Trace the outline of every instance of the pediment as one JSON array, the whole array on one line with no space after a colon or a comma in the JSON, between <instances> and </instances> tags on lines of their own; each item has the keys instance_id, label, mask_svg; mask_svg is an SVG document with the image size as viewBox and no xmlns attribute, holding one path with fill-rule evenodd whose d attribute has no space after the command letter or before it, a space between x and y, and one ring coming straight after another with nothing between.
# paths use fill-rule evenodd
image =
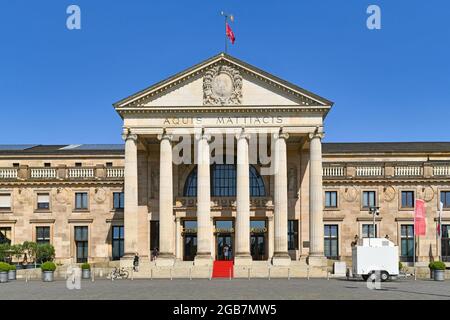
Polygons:
<instances>
[{"instance_id":1,"label":"pediment","mask_svg":"<svg viewBox=\"0 0 450 320\"><path fill-rule=\"evenodd\" d=\"M117 111L132 109L137 109L181 107L200 107L205 108L230 107L281 106L302 107L331 107L332 102L303 89L228 55L222 53L137 93L114 104Z\"/></svg>"}]
</instances>

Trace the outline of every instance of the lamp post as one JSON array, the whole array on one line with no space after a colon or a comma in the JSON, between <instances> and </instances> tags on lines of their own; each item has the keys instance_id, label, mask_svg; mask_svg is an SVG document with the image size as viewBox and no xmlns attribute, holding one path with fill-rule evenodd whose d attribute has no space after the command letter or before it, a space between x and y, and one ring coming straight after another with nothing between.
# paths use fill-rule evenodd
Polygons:
<instances>
[{"instance_id":1,"label":"lamp post","mask_svg":"<svg viewBox=\"0 0 450 320\"><path fill-rule=\"evenodd\" d=\"M373 218L373 236L375 239L376 235L376 216L379 216L380 212L379 207L378 207L373 206L369 207L369 214L372 214ZM369 229L369 247L370 245L370 240L372 237Z\"/></svg>"}]
</instances>

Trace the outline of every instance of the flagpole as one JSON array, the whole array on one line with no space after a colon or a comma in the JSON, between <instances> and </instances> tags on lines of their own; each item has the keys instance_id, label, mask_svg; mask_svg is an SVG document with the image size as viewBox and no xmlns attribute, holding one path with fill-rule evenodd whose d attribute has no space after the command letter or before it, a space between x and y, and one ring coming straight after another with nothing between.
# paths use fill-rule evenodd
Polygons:
<instances>
[{"instance_id":1,"label":"flagpole","mask_svg":"<svg viewBox=\"0 0 450 320\"><path fill-rule=\"evenodd\" d=\"M224 20L225 34L225 53L227 53L228 47L227 37L226 26L228 17L228 13L227 15L223 10L221 13L222 16L224 16Z\"/></svg>"},{"instance_id":2,"label":"flagpole","mask_svg":"<svg viewBox=\"0 0 450 320\"><path fill-rule=\"evenodd\" d=\"M416 266L416 211L414 214L414 220L413 233L414 237L413 254L413 264L414 276L414 280L417 280L416 268L415 264ZM417 205L416 206L417 208Z\"/></svg>"}]
</instances>

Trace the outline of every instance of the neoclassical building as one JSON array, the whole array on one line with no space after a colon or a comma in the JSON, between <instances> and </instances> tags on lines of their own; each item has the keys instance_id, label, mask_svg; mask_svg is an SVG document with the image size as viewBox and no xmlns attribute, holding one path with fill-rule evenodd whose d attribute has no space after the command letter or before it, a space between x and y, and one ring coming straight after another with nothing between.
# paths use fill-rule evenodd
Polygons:
<instances>
[{"instance_id":1,"label":"neoclassical building","mask_svg":"<svg viewBox=\"0 0 450 320\"><path fill-rule=\"evenodd\" d=\"M415 250L419 263L426 265L430 259L450 259L449 227L450 221L450 143L322 143L325 118L334 103L226 54L220 54L114 104L115 110L123 120L124 145L0 146L0 241L20 242L28 240L53 243L59 261L69 263L88 261L104 265L115 259L128 266L136 253L152 268L179 267L199 268L211 266L215 260L233 260L236 268L301 268L306 265L323 271L329 261L342 260L350 262L352 241L366 237L386 236L399 245L401 259L406 262L412 261L414 228L413 223L415 198L426 202L427 235L419 239ZM436 233L437 211L442 200L443 240L439 242ZM159 257L151 264L149 258L154 247L159 249ZM373 222L369 207L379 207L380 213Z\"/></svg>"}]
</instances>

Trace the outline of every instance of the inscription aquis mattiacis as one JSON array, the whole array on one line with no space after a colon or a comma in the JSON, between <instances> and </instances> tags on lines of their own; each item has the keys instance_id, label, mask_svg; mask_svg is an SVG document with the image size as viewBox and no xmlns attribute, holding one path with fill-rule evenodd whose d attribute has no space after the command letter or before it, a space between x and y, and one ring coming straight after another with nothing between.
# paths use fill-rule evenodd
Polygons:
<instances>
[{"instance_id":1,"label":"inscription aquis mattiacis","mask_svg":"<svg viewBox=\"0 0 450 320\"><path fill-rule=\"evenodd\" d=\"M201 125L205 124L212 125L212 124L220 126L253 125L278 125L283 124L283 118L279 116L264 116L260 117L248 116L239 116L235 117L217 117L213 118L191 117L177 117L165 118L163 124L164 126L171 125L175 126L184 125Z\"/></svg>"}]
</instances>

